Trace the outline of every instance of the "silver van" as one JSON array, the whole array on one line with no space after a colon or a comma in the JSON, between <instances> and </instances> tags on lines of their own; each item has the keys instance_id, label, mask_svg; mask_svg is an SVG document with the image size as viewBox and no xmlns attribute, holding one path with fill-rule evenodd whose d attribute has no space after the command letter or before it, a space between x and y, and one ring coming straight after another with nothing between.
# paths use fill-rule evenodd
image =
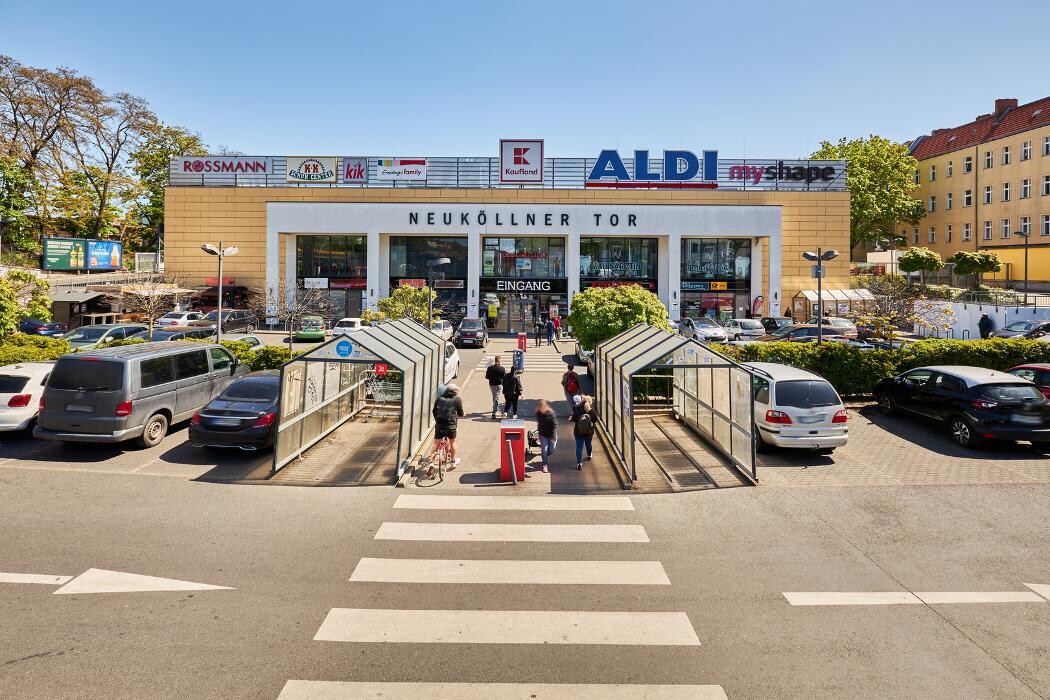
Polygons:
<instances>
[{"instance_id":1,"label":"silver van","mask_svg":"<svg viewBox=\"0 0 1050 700\"><path fill-rule=\"evenodd\" d=\"M69 442L114 443L134 439L143 447L154 447L164 438L170 425L191 418L194 412L204 406L236 377L249 372L225 348L216 344L154 342L84 352L63 356L56 362L45 387L34 437Z\"/></svg>"}]
</instances>

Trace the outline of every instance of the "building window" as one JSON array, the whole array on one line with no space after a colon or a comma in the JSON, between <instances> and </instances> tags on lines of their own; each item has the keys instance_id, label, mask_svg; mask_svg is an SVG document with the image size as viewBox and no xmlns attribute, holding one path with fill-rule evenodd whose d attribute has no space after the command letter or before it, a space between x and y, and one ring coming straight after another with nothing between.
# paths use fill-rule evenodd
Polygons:
<instances>
[{"instance_id":1,"label":"building window","mask_svg":"<svg viewBox=\"0 0 1050 700\"><path fill-rule=\"evenodd\" d=\"M683 238L682 242L681 265L681 280L713 280L738 281L741 287L748 287L744 283L750 280L751 244L749 240L704 238ZM655 265L656 255L654 247L652 259Z\"/></svg>"},{"instance_id":2,"label":"building window","mask_svg":"<svg viewBox=\"0 0 1050 700\"><path fill-rule=\"evenodd\" d=\"M914 184L920 184L920 173L919 169L915 169L914 173L913 174L913 180Z\"/></svg>"},{"instance_id":3,"label":"building window","mask_svg":"<svg viewBox=\"0 0 1050 700\"><path fill-rule=\"evenodd\" d=\"M928 199L928 212L936 212L936 196L930 196Z\"/></svg>"},{"instance_id":4,"label":"building window","mask_svg":"<svg viewBox=\"0 0 1050 700\"><path fill-rule=\"evenodd\" d=\"M298 278L351 278L362 279L367 277L366 236L330 235L313 236L309 235L296 236L296 273Z\"/></svg>"},{"instance_id":5,"label":"building window","mask_svg":"<svg viewBox=\"0 0 1050 700\"><path fill-rule=\"evenodd\" d=\"M919 236L920 238L919 229L915 228L913 232L913 245L918 245L919 243Z\"/></svg>"},{"instance_id":6,"label":"building window","mask_svg":"<svg viewBox=\"0 0 1050 700\"><path fill-rule=\"evenodd\" d=\"M945 238L945 242L950 244L952 241L953 228L951 224L947 224L946 227Z\"/></svg>"},{"instance_id":7,"label":"building window","mask_svg":"<svg viewBox=\"0 0 1050 700\"><path fill-rule=\"evenodd\" d=\"M1045 136L1043 143L1043 150L1042 152L1043 156L1050 156L1050 136Z\"/></svg>"},{"instance_id":8,"label":"building window","mask_svg":"<svg viewBox=\"0 0 1050 700\"><path fill-rule=\"evenodd\" d=\"M992 240L992 222L989 220L983 222L983 240Z\"/></svg>"},{"instance_id":9,"label":"building window","mask_svg":"<svg viewBox=\"0 0 1050 700\"><path fill-rule=\"evenodd\" d=\"M964 195L963 206L968 207L972 206L972 198L973 200L972 190L965 190Z\"/></svg>"},{"instance_id":10,"label":"building window","mask_svg":"<svg viewBox=\"0 0 1050 700\"><path fill-rule=\"evenodd\" d=\"M1022 180L1022 185L1020 195L1020 199L1025 199L1030 198L1031 194L1031 178L1026 178Z\"/></svg>"},{"instance_id":11,"label":"building window","mask_svg":"<svg viewBox=\"0 0 1050 700\"><path fill-rule=\"evenodd\" d=\"M1050 195L1050 175L1044 175L1042 183L1042 195L1046 196Z\"/></svg>"},{"instance_id":12,"label":"building window","mask_svg":"<svg viewBox=\"0 0 1050 700\"><path fill-rule=\"evenodd\" d=\"M1003 218L1001 221L1001 239L1008 239L1011 237L1011 233L1010 218Z\"/></svg>"},{"instance_id":13,"label":"building window","mask_svg":"<svg viewBox=\"0 0 1050 700\"><path fill-rule=\"evenodd\" d=\"M936 243L936 227L930 225L928 233L928 243Z\"/></svg>"},{"instance_id":14,"label":"building window","mask_svg":"<svg viewBox=\"0 0 1050 700\"><path fill-rule=\"evenodd\" d=\"M468 252L467 237L405 236L391 236L389 240L389 275L394 280L399 278L424 279L428 276L427 261L445 257L451 259L451 264L441 266L433 270L453 279L465 279L468 274L467 258ZM399 282L391 282L395 289Z\"/></svg>"},{"instance_id":15,"label":"building window","mask_svg":"<svg viewBox=\"0 0 1050 700\"><path fill-rule=\"evenodd\" d=\"M1011 195L1011 187L1009 182L1007 182L1002 184L1002 200L1000 201L1006 202L1010 201Z\"/></svg>"},{"instance_id":16,"label":"building window","mask_svg":"<svg viewBox=\"0 0 1050 700\"><path fill-rule=\"evenodd\" d=\"M1050 214L1043 214L1041 217L1041 236L1050 236Z\"/></svg>"},{"instance_id":17,"label":"building window","mask_svg":"<svg viewBox=\"0 0 1050 700\"><path fill-rule=\"evenodd\" d=\"M1020 232L1024 234L1030 234L1030 216L1021 216L1020 219Z\"/></svg>"},{"instance_id":18,"label":"building window","mask_svg":"<svg viewBox=\"0 0 1050 700\"><path fill-rule=\"evenodd\" d=\"M964 159L964 173L971 173L973 169L973 156L966 156Z\"/></svg>"},{"instance_id":19,"label":"building window","mask_svg":"<svg viewBox=\"0 0 1050 700\"><path fill-rule=\"evenodd\" d=\"M985 186L984 190L983 199L983 204L992 204L992 186Z\"/></svg>"},{"instance_id":20,"label":"building window","mask_svg":"<svg viewBox=\"0 0 1050 700\"><path fill-rule=\"evenodd\" d=\"M655 278L657 274L658 242L657 238L580 237L580 276L584 279L600 280L605 279L632 279Z\"/></svg>"},{"instance_id":21,"label":"building window","mask_svg":"<svg viewBox=\"0 0 1050 700\"><path fill-rule=\"evenodd\" d=\"M482 260L482 277L548 279L567 277L565 266L565 238L529 237L484 237L483 241Z\"/></svg>"},{"instance_id":22,"label":"building window","mask_svg":"<svg viewBox=\"0 0 1050 700\"><path fill-rule=\"evenodd\" d=\"M951 210L953 202L953 196L951 192L946 193L945 206L945 210Z\"/></svg>"},{"instance_id":23,"label":"building window","mask_svg":"<svg viewBox=\"0 0 1050 700\"><path fill-rule=\"evenodd\" d=\"M984 168L987 169L993 167L993 155L991 150L987 150L984 154Z\"/></svg>"},{"instance_id":24,"label":"building window","mask_svg":"<svg viewBox=\"0 0 1050 700\"><path fill-rule=\"evenodd\" d=\"M1011 164L1011 150L1010 146L1003 146L1002 149L1001 164L1005 166Z\"/></svg>"},{"instance_id":25,"label":"building window","mask_svg":"<svg viewBox=\"0 0 1050 700\"><path fill-rule=\"evenodd\" d=\"M952 177L953 173L953 161L949 161L947 162L946 171L946 177Z\"/></svg>"},{"instance_id":26,"label":"building window","mask_svg":"<svg viewBox=\"0 0 1050 700\"><path fill-rule=\"evenodd\" d=\"M936 181L937 171L937 165L931 165L929 171L929 181L932 182Z\"/></svg>"},{"instance_id":27,"label":"building window","mask_svg":"<svg viewBox=\"0 0 1050 700\"><path fill-rule=\"evenodd\" d=\"M1021 160L1026 161L1031 159L1032 143L1029 139L1028 141L1023 142L1021 150Z\"/></svg>"},{"instance_id":28,"label":"building window","mask_svg":"<svg viewBox=\"0 0 1050 700\"><path fill-rule=\"evenodd\" d=\"M962 241L970 241L972 236L972 227L971 223L963 223L963 230Z\"/></svg>"}]
</instances>

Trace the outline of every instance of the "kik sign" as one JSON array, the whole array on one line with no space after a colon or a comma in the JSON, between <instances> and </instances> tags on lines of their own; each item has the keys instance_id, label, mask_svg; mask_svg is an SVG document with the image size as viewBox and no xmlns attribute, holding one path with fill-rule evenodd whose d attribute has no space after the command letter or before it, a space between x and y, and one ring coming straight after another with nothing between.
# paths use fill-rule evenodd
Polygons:
<instances>
[{"instance_id":1,"label":"kik sign","mask_svg":"<svg viewBox=\"0 0 1050 700\"><path fill-rule=\"evenodd\" d=\"M617 150L608 149L601 151L585 182L585 187L709 189L717 188L718 170L718 151L702 151L702 159L689 150L663 150L662 168L651 164L649 150L634 150L634 172L632 176Z\"/></svg>"}]
</instances>

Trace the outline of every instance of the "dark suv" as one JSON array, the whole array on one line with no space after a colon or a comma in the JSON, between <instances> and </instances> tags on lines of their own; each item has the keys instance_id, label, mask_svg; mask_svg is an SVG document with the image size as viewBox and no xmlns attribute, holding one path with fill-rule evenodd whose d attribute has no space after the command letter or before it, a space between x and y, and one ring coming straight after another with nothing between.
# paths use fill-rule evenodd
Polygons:
<instances>
[{"instance_id":1,"label":"dark suv","mask_svg":"<svg viewBox=\"0 0 1050 700\"><path fill-rule=\"evenodd\" d=\"M250 310L224 309L222 313L222 333L241 332L250 333L255 331L257 322L255 316ZM189 322L189 326L201 326L215 328L218 315L218 311L210 311L203 320Z\"/></svg>"},{"instance_id":2,"label":"dark suv","mask_svg":"<svg viewBox=\"0 0 1050 700\"><path fill-rule=\"evenodd\" d=\"M913 369L892 378L882 380L875 388L875 397L883 413L889 415L904 413L916 415L944 425L955 442L964 447L974 448L986 440L1030 441L1039 449L1050 450L1050 403L1032 382L1010 374L982 368L963 366L932 366Z\"/></svg>"},{"instance_id":3,"label":"dark suv","mask_svg":"<svg viewBox=\"0 0 1050 700\"><path fill-rule=\"evenodd\" d=\"M487 345L488 339L487 331L484 322L478 318L464 318L459 324L454 334L453 339L454 344L458 347L478 347L483 348Z\"/></svg>"}]
</instances>

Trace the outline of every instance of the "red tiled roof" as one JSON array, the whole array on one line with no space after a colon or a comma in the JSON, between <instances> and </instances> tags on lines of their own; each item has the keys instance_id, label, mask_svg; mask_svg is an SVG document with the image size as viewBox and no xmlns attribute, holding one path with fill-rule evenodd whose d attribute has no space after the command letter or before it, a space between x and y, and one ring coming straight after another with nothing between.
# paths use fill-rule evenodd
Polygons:
<instances>
[{"instance_id":1,"label":"red tiled roof","mask_svg":"<svg viewBox=\"0 0 1050 700\"><path fill-rule=\"evenodd\" d=\"M984 115L966 124L952 128L936 130L936 133L919 137L912 142L912 155L919 160L926 159L1043 126L1050 123L1050 96L1027 104L1008 108L997 115Z\"/></svg>"}]
</instances>

